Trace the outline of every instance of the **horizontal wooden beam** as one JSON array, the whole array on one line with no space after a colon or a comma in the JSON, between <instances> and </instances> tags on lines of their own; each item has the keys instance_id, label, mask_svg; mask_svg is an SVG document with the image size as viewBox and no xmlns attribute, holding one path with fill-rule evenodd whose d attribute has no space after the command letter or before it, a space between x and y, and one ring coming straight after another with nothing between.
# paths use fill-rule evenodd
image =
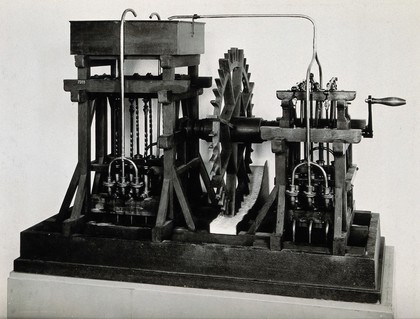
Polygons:
<instances>
[{"instance_id":1,"label":"horizontal wooden beam","mask_svg":"<svg viewBox=\"0 0 420 319\"><path fill-rule=\"evenodd\" d=\"M238 235L214 234L209 233L205 232L193 232L187 230L183 231L178 231L173 234L171 240L176 241L184 242L199 244L203 243L214 244L218 244L236 246L252 246L256 237L255 235L246 234Z\"/></svg>"},{"instance_id":2,"label":"horizontal wooden beam","mask_svg":"<svg viewBox=\"0 0 420 319\"><path fill-rule=\"evenodd\" d=\"M340 100L351 101L355 99L356 95L356 91L315 91L311 93L312 100L319 101L323 101L327 100L332 101L336 101ZM304 91L278 90L280 91L276 91L277 98L281 100L289 101L295 98L299 100L306 100L306 92Z\"/></svg>"},{"instance_id":3,"label":"horizontal wooden beam","mask_svg":"<svg viewBox=\"0 0 420 319\"><path fill-rule=\"evenodd\" d=\"M189 91L191 87L191 80L147 80L125 79L125 93L128 94L152 94L164 90L171 91L175 94L185 93ZM86 80L64 80L64 90L68 92L72 92L85 91L89 93L120 93L120 79L88 79Z\"/></svg>"},{"instance_id":4,"label":"horizontal wooden beam","mask_svg":"<svg viewBox=\"0 0 420 319\"><path fill-rule=\"evenodd\" d=\"M311 131L311 141L318 143L332 143L338 141L346 143L360 143L362 135L362 131L357 129L342 130L334 129L316 129L312 128ZM261 127L261 138L264 140L271 140L281 138L286 140L289 142L306 142L306 128L290 128L270 127L266 127Z\"/></svg>"},{"instance_id":5,"label":"horizontal wooden beam","mask_svg":"<svg viewBox=\"0 0 420 319\"><path fill-rule=\"evenodd\" d=\"M362 130L366 128L366 120L362 119L351 119L350 124L350 128L355 129L360 129ZM331 126L331 120L323 119L318 119L318 123L317 127L320 128L327 127ZM298 118L294 120L294 124L298 127L305 126L305 120L302 120Z\"/></svg>"},{"instance_id":6,"label":"horizontal wooden beam","mask_svg":"<svg viewBox=\"0 0 420 319\"><path fill-rule=\"evenodd\" d=\"M160 58L161 67L164 68L182 67L187 66L195 66L200 64L200 55L186 55L180 56L168 55L167 55L160 56Z\"/></svg>"}]
</instances>

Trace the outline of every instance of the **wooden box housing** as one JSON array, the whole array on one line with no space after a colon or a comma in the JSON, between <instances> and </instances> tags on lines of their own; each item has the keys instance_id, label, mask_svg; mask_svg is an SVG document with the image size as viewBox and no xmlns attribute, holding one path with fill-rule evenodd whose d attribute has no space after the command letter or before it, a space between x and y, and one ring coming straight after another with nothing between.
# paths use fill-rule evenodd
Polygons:
<instances>
[{"instance_id":1,"label":"wooden box housing","mask_svg":"<svg viewBox=\"0 0 420 319\"><path fill-rule=\"evenodd\" d=\"M192 55L204 53L204 23L177 21L164 21L150 20L148 21L126 21L124 25L125 33L125 55ZM106 56L113 55L119 55L120 45L120 21L70 21L71 28L70 45L71 54L76 55L102 55Z\"/></svg>"}]
</instances>

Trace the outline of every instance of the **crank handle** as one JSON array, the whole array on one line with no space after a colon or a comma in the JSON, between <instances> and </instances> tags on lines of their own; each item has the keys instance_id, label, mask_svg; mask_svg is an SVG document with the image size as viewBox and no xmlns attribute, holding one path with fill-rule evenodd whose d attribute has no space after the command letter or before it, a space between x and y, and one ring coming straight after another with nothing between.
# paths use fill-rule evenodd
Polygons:
<instances>
[{"instance_id":1,"label":"crank handle","mask_svg":"<svg viewBox=\"0 0 420 319\"><path fill-rule=\"evenodd\" d=\"M406 104L406 100L401 98L395 97L375 98L373 98L369 96L369 98L365 100L366 103L375 104L380 104L393 107L405 105Z\"/></svg>"},{"instance_id":2,"label":"crank handle","mask_svg":"<svg viewBox=\"0 0 420 319\"><path fill-rule=\"evenodd\" d=\"M404 105L407 103L404 99L396 97L377 98L373 98L369 95L367 99L365 101L368 105L368 123L362 133L364 137L371 138L373 137L373 128L372 109L372 105L375 104L380 104L389 106L394 107Z\"/></svg>"}]
</instances>

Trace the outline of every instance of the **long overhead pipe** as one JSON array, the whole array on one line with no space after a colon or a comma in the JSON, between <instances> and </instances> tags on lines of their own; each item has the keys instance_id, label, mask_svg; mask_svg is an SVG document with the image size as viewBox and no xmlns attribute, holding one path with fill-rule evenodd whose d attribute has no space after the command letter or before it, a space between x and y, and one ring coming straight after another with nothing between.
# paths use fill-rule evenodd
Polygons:
<instances>
[{"instance_id":1,"label":"long overhead pipe","mask_svg":"<svg viewBox=\"0 0 420 319\"><path fill-rule=\"evenodd\" d=\"M301 14L224 14L202 15L195 14L193 15L176 15L168 17L168 20L188 19L192 19L193 22L198 19L218 19L241 18L295 18L304 19L310 21L313 27L313 46L312 57L307 69L306 76L306 144L305 155L307 163L308 181L308 191L311 191L311 165L316 164L310 161L310 144L311 140L310 123L309 115L310 113L310 76L312 67L315 61L317 63L319 71L320 85L320 89L322 89L322 69L317 52L317 33L315 21L309 16ZM326 174L321 167L324 175Z\"/></svg>"}]
</instances>

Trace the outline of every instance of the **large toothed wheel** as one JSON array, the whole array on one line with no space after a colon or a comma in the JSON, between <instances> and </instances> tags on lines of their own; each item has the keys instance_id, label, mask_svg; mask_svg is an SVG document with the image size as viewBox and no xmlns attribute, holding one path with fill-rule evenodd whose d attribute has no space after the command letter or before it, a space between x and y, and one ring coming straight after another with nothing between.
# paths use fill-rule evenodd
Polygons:
<instances>
[{"instance_id":1,"label":"large toothed wheel","mask_svg":"<svg viewBox=\"0 0 420 319\"><path fill-rule=\"evenodd\" d=\"M210 159L213 164L210 174L212 179L212 183L217 189L222 206L222 210L228 215L234 215L239 208L244 196L249 194L249 177L252 151L250 143L239 143L231 141L231 131L234 127L231 122L231 118L248 117L252 117L252 92L254 83L250 82L250 73L248 73L248 66L244 57L243 51L236 48L231 48L219 62L219 77L215 80L217 88L213 90L216 99L211 102L214 107L214 120L213 124L211 148L213 149L211 159Z\"/></svg>"}]
</instances>

